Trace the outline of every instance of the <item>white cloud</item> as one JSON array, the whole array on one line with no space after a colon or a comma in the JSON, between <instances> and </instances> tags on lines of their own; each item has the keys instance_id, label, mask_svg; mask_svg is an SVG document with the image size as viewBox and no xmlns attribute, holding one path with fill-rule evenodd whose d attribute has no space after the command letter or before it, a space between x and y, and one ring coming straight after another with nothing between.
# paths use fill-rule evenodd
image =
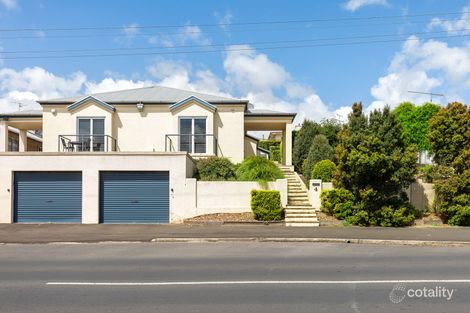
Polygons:
<instances>
[{"instance_id":1,"label":"white cloud","mask_svg":"<svg viewBox=\"0 0 470 313\"><path fill-rule=\"evenodd\" d=\"M211 42L209 38L205 36L200 27L193 25L190 24L178 29L178 31L172 34L164 33L159 33L154 36L149 37L148 42L152 44L161 44L166 47L172 47L192 43L200 45L209 45Z\"/></svg>"},{"instance_id":2,"label":"white cloud","mask_svg":"<svg viewBox=\"0 0 470 313\"><path fill-rule=\"evenodd\" d=\"M121 31L124 36L120 36L115 38L114 41L118 43L126 45L127 44L131 43L134 39L140 32L139 24L137 23L130 23L132 24L124 25L121 30Z\"/></svg>"},{"instance_id":3,"label":"white cloud","mask_svg":"<svg viewBox=\"0 0 470 313\"><path fill-rule=\"evenodd\" d=\"M238 88L241 92L252 91L260 91L274 88L282 86L288 79L289 75L285 69L278 64L271 61L266 54L258 53L252 50L245 50L243 51L228 51L227 55L224 61L224 68L227 74L227 80ZM247 49L251 47L247 45L240 46L230 46L229 49Z\"/></svg>"},{"instance_id":4,"label":"white cloud","mask_svg":"<svg viewBox=\"0 0 470 313\"><path fill-rule=\"evenodd\" d=\"M254 104L256 108L269 109L286 112L297 112L296 122L301 122L305 117L317 121L327 118L333 118L344 111L337 111L331 110L329 106L323 102L321 98L312 88L294 80L289 72L281 65L269 59L268 55L251 50L243 50L241 51L228 51L224 61L224 68L226 72L225 80L229 85L230 89L236 93L242 95L241 98L249 99ZM251 48L245 44L244 46L236 46L239 48Z\"/></svg>"},{"instance_id":5,"label":"white cloud","mask_svg":"<svg viewBox=\"0 0 470 313\"><path fill-rule=\"evenodd\" d=\"M130 38L132 38L141 32L140 31L139 24L137 23L131 23L133 24L126 25L123 27L123 31L126 36Z\"/></svg>"},{"instance_id":6,"label":"white cloud","mask_svg":"<svg viewBox=\"0 0 470 313\"><path fill-rule=\"evenodd\" d=\"M460 46L450 46L446 42L431 40L423 41L412 35L392 60L386 75L378 79L378 83L371 88L371 93L376 99L368 110L375 108L380 108L387 104L393 107L404 101L411 101L419 104L430 100L430 96L410 93L407 91L432 92L442 92L446 95L446 99L435 98L434 101L451 101L461 98L457 95L466 93L470 85L470 47L467 43Z\"/></svg>"},{"instance_id":7,"label":"white cloud","mask_svg":"<svg viewBox=\"0 0 470 313\"><path fill-rule=\"evenodd\" d=\"M219 26L222 30L227 31L232 21L233 17L233 16L230 11L228 11L223 15L222 15L218 12L214 12L214 15L217 20L219 24Z\"/></svg>"},{"instance_id":8,"label":"white cloud","mask_svg":"<svg viewBox=\"0 0 470 313\"><path fill-rule=\"evenodd\" d=\"M86 76L81 72L77 72L67 77L63 77L57 76L39 67L25 68L20 71L8 68L4 68L0 69L0 112L16 111L18 108L18 102L23 104L25 109L39 108L39 106L35 101L39 99L56 98L56 97L71 96L78 94L86 80Z\"/></svg>"},{"instance_id":9,"label":"white cloud","mask_svg":"<svg viewBox=\"0 0 470 313\"><path fill-rule=\"evenodd\" d=\"M128 89L139 88L147 86L153 85L153 81L137 81L122 79L105 78L100 82L85 82L85 94L94 93L98 93L111 91Z\"/></svg>"},{"instance_id":10,"label":"white cloud","mask_svg":"<svg viewBox=\"0 0 470 313\"><path fill-rule=\"evenodd\" d=\"M450 33L455 34L460 34L458 33L466 34L470 33L470 6L466 6L462 9L462 13L459 19L455 20L445 20L438 18L433 18L429 24L428 23L428 28L431 29L436 28L440 28Z\"/></svg>"},{"instance_id":11,"label":"white cloud","mask_svg":"<svg viewBox=\"0 0 470 313\"><path fill-rule=\"evenodd\" d=\"M18 8L18 5L17 0L0 0L0 3L5 7L8 9L14 9Z\"/></svg>"},{"instance_id":12,"label":"white cloud","mask_svg":"<svg viewBox=\"0 0 470 313\"><path fill-rule=\"evenodd\" d=\"M193 66L189 62L159 59L152 65L148 67L148 72L158 80L156 84L164 86L183 89L229 97L233 97L227 92L223 90L227 89L224 81L218 77L211 71L207 69L203 69L193 70Z\"/></svg>"},{"instance_id":13,"label":"white cloud","mask_svg":"<svg viewBox=\"0 0 470 313\"><path fill-rule=\"evenodd\" d=\"M359 9L366 6L375 5L387 6L389 1L385 0L350 0L343 4L343 5L345 9L354 12Z\"/></svg>"}]
</instances>

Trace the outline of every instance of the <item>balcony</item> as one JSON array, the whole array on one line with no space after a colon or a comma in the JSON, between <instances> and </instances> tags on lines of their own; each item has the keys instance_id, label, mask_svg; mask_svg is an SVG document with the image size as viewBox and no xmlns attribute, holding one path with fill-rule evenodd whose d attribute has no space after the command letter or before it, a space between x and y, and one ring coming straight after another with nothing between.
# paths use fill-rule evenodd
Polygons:
<instances>
[{"instance_id":1,"label":"balcony","mask_svg":"<svg viewBox=\"0 0 470 313\"><path fill-rule=\"evenodd\" d=\"M116 151L116 139L108 135L58 135L58 151L63 152L107 152Z\"/></svg>"},{"instance_id":2,"label":"balcony","mask_svg":"<svg viewBox=\"0 0 470 313\"><path fill-rule=\"evenodd\" d=\"M210 134L170 134L165 136L165 152L180 152L184 151L189 153L195 156L209 156L207 155L217 156L217 139L214 135Z\"/></svg>"}]
</instances>

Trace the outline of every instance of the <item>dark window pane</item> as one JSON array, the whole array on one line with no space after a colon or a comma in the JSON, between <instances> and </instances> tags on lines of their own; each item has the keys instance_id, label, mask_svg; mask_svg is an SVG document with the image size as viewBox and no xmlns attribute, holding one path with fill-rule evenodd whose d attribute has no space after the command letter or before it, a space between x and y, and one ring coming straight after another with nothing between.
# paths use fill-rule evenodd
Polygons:
<instances>
[{"instance_id":1,"label":"dark window pane","mask_svg":"<svg viewBox=\"0 0 470 313\"><path fill-rule=\"evenodd\" d=\"M180 119L180 151L185 151L191 153L192 153L192 138L191 133L192 135L192 119Z\"/></svg>"},{"instance_id":2,"label":"dark window pane","mask_svg":"<svg viewBox=\"0 0 470 313\"><path fill-rule=\"evenodd\" d=\"M194 122L195 129L193 133L199 135L206 134L206 119L195 119Z\"/></svg>"},{"instance_id":3,"label":"dark window pane","mask_svg":"<svg viewBox=\"0 0 470 313\"><path fill-rule=\"evenodd\" d=\"M104 151L105 146L104 148L105 143L104 139L104 119L93 119L93 151Z\"/></svg>"}]
</instances>

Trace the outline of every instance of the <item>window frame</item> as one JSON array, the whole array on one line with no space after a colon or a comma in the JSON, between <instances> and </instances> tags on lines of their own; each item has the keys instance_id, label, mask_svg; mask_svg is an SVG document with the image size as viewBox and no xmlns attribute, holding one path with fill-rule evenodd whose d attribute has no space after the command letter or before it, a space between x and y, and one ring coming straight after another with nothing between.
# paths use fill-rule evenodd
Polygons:
<instances>
[{"instance_id":1,"label":"window frame","mask_svg":"<svg viewBox=\"0 0 470 313\"><path fill-rule=\"evenodd\" d=\"M207 147L208 149L207 141L207 137L208 133L207 130L208 126L207 123L208 117L206 116L179 116L178 119L178 133L179 141L178 145L180 152L181 150L181 136L184 135L191 135L190 138L190 145L191 151L188 151L188 153L193 154L201 154L199 155L207 154ZM201 135L205 136L205 152L201 153L201 152L197 153L193 151L195 151L195 141L194 139L196 135ZM181 131L181 120L191 120L191 134L182 134ZM195 134L195 120L203 120L205 121L205 125L204 134Z\"/></svg>"}]
</instances>

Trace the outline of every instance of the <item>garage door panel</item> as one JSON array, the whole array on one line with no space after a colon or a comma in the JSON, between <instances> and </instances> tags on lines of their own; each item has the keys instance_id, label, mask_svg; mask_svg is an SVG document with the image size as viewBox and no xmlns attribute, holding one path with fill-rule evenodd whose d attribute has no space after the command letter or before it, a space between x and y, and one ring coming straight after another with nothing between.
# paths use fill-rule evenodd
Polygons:
<instances>
[{"instance_id":1,"label":"garage door panel","mask_svg":"<svg viewBox=\"0 0 470 313\"><path fill-rule=\"evenodd\" d=\"M168 172L102 172L100 175L100 219L102 223L168 223L169 219L169 176Z\"/></svg>"},{"instance_id":2,"label":"garage door panel","mask_svg":"<svg viewBox=\"0 0 470 313\"><path fill-rule=\"evenodd\" d=\"M15 172L14 195L15 222L21 222L81 222L82 208L82 180L80 172Z\"/></svg>"}]
</instances>

